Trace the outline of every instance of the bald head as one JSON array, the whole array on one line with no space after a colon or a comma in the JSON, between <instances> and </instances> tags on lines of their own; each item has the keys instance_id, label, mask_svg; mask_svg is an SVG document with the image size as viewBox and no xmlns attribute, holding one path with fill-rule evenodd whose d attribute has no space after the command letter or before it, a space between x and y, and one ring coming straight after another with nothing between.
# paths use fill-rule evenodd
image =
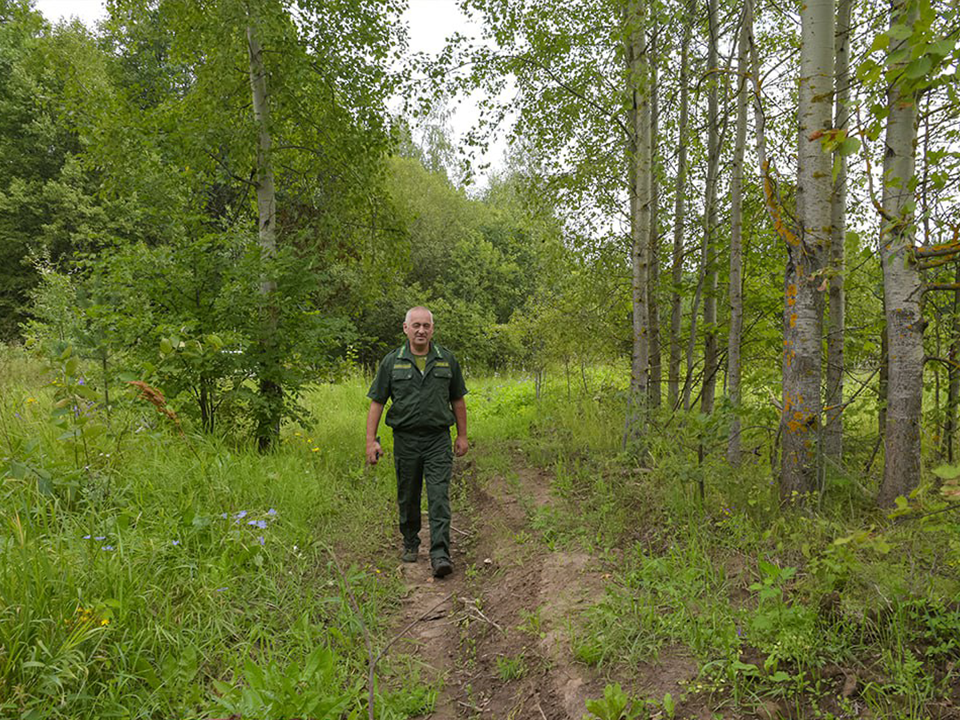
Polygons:
<instances>
[{"instance_id":1,"label":"bald head","mask_svg":"<svg viewBox=\"0 0 960 720\"><path fill-rule=\"evenodd\" d=\"M433 316L431 311L427 308L423 306L416 306L409 309L405 315L404 324L408 324L411 322L411 318L414 313L425 313L429 316L429 320L432 325L433 321Z\"/></svg>"}]
</instances>

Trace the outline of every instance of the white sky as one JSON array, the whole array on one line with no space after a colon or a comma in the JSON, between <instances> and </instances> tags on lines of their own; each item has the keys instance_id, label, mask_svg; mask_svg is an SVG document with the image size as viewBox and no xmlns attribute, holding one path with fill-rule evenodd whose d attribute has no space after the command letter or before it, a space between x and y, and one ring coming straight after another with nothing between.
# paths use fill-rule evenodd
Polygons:
<instances>
[{"instance_id":1,"label":"white sky","mask_svg":"<svg viewBox=\"0 0 960 720\"><path fill-rule=\"evenodd\" d=\"M103 0L34 0L34 7L53 23L60 19L68 19L76 16L89 26L105 15Z\"/></svg>"},{"instance_id":2,"label":"white sky","mask_svg":"<svg viewBox=\"0 0 960 720\"><path fill-rule=\"evenodd\" d=\"M460 11L455 0L408 0L409 8L404 16L409 28L410 51L437 54L443 48L446 38L456 32L466 35L479 35L479 31L475 24L469 22ZM34 6L51 22L76 17L89 26L105 16L104 0L34 0ZM478 118L478 108L474 99L464 97L462 102L452 107L451 125L456 143ZM500 164L506 145L502 138L493 143L486 156L478 159L479 162L491 162L495 165ZM479 185L485 185L485 172L478 170Z\"/></svg>"}]
</instances>

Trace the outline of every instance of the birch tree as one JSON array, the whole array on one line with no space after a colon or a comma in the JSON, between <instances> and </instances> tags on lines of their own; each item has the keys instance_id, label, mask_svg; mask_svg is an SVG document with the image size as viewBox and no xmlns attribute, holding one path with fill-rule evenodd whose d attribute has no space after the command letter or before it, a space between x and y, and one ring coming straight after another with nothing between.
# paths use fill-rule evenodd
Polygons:
<instances>
[{"instance_id":1,"label":"birch tree","mask_svg":"<svg viewBox=\"0 0 960 720\"><path fill-rule=\"evenodd\" d=\"M719 64L718 55L719 35L718 0L708 0L708 28L707 85L708 89L707 132L707 167L703 227L703 330L704 334L703 375L701 390L701 412L711 414L714 406L718 355L717 318L717 294L718 280L716 252L718 222L717 215L717 190L719 179L720 151L719 104L718 98L719 78Z\"/></svg>"},{"instance_id":2,"label":"birch tree","mask_svg":"<svg viewBox=\"0 0 960 720\"><path fill-rule=\"evenodd\" d=\"M650 139L649 49L645 33L648 15L647 2L630 0L627 5L627 54L629 93L631 100L629 111L632 133L628 146L631 182L630 195L630 214L633 333L632 342L631 387L625 439L638 436L648 399L649 365L649 339L648 282L650 239L650 180L651 176Z\"/></svg>"},{"instance_id":3,"label":"birch tree","mask_svg":"<svg viewBox=\"0 0 960 720\"><path fill-rule=\"evenodd\" d=\"M923 384L923 332L926 324L921 311L921 277L913 255L915 240L914 210L915 162L918 111L917 90L902 81L901 75L909 60L909 54L898 52L906 46L907 38L897 38L896 27L910 28L917 17L916 5L909 0L895 0L892 9L888 63L887 116L883 170L882 225L880 236L880 250L883 267L885 314L888 346L887 403L884 474L878 499L880 505L891 506L897 496L906 494L918 481L921 464L920 430Z\"/></svg>"},{"instance_id":4,"label":"birch tree","mask_svg":"<svg viewBox=\"0 0 960 720\"><path fill-rule=\"evenodd\" d=\"M747 105L749 62L749 39L753 24L752 5L744 4L738 43L736 118L735 140L730 191L731 203L731 227L729 285L730 323L727 358L727 389L734 412L731 421L727 449L727 461L735 466L740 464L740 421L738 413L741 401L741 350L743 311L742 284L742 256L743 216L742 201L744 160L747 125Z\"/></svg>"},{"instance_id":5,"label":"birch tree","mask_svg":"<svg viewBox=\"0 0 960 720\"><path fill-rule=\"evenodd\" d=\"M648 299L649 359L648 397L651 408L660 408L662 392L662 363L659 302L660 286L659 180L661 163L659 129L659 114L658 55L660 27L658 19L652 22L650 56L650 85L649 89L650 103L649 160L650 167L649 204L650 208L648 233L649 245Z\"/></svg>"},{"instance_id":6,"label":"birch tree","mask_svg":"<svg viewBox=\"0 0 960 720\"><path fill-rule=\"evenodd\" d=\"M824 455L838 465L842 459L843 422L845 311L846 299L844 289L847 183L847 156L843 151L836 151L834 164L835 176L831 210L831 231L829 253L829 319L827 341L824 444ZM835 130L847 135L850 117L850 80L849 73L851 0L838 0L835 40Z\"/></svg>"},{"instance_id":7,"label":"birch tree","mask_svg":"<svg viewBox=\"0 0 960 720\"><path fill-rule=\"evenodd\" d=\"M812 0L801 6L802 37L798 116L798 162L797 201L799 232L787 245L787 285L785 295L785 324L792 332L785 341L783 370L781 496L785 500L817 489L819 468L817 447L821 418L821 384L822 268L824 255L830 241L832 183L831 156L822 149L821 137L832 128L835 8L833 0Z\"/></svg>"},{"instance_id":8,"label":"birch tree","mask_svg":"<svg viewBox=\"0 0 960 720\"><path fill-rule=\"evenodd\" d=\"M250 17L246 32L253 115L257 130L257 143L255 185L258 213L258 236L262 255L268 262L276 257L276 198L272 154L272 141L266 70L263 62L262 49L257 34L255 17ZM278 316L275 278L268 274L262 277L260 287L264 310L261 340L261 355L263 359L259 376L260 390L264 403L257 430L257 439L261 450L265 450L279 434L282 396L282 387L278 380L280 358L275 355Z\"/></svg>"},{"instance_id":9,"label":"birch tree","mask_svg":"<svg viewBox=\"0 0 960 720\"><path fill-rule=\"evenodd\" d=\"M682 18L683 27L680 47L678 144L675 183L675 193L673 219L673 243L671 267L671 309L668 376L668 397L671 407L678 408L680 393L681 339L682 307L681 285L683 275L684 233L687 169L687 138L689 118L689 50L696 7L696 0L687 0Z\"/></svg>"}]
</instances>

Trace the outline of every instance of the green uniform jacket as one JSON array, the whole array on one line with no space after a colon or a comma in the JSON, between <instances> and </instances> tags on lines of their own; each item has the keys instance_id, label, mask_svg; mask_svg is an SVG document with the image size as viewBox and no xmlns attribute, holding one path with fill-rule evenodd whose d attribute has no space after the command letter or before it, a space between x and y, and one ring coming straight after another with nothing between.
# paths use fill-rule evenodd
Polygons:
<instances>
[{"instance_id":1,"label":"green uniform jacket","mask_svg":"<svg viewBox=\"0 0 960 720\"><path fill-rule=\"evenodd\" d=\"M391 397L393 401L387 412L385 423L392 428L403 432L416 431L435 431L449 428L456 420L450 402L462 398L467 392L462 372L458 362L450 351L432 342L426 358L426 365L422 374L416 365L408 343L385 356L367 395L371 400L384 405Z\"/></svg>"}]
</instances>

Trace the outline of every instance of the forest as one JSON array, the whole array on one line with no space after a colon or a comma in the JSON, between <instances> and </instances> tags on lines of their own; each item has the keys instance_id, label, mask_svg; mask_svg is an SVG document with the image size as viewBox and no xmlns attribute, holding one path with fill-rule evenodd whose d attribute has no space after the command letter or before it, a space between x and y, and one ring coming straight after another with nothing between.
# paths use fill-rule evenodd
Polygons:
<instances>
[{"instance_id":1,"label":"forest","mask_svg":"<svg viewBox=\"0 0 960 720\"><path fill-rule=\"evenodd\" d=\"M409 0L457 6L479 34L451 30L438 54L413 47L405 0L106 0L102 21L48 21L29 0L0 0L0 528L0 718L573 720L960 718L960 7L946 0L739 0ZM401 564L391 432L382 428L387 462L365 464L362 438L370 384L381 358L402 344L404 313L421 304L433 311L437 341L455 354L466 375L470 450L453 464L453 575L435 580L426 563ZM479 120L463 133L451 124L464 98L479 99ZM507 150L492 166L482 159L500 142Z\"/></svg>"}]
</instances>

